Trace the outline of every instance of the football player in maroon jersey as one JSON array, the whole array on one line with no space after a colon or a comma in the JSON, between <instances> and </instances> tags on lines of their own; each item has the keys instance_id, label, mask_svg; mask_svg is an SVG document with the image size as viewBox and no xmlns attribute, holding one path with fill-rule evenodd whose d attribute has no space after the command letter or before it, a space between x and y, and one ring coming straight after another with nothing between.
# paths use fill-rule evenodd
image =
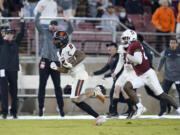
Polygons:
<instances>
[{"instance_id":1,"label":"football player in maroon jersey","mask_svg":"<svg viewBox=\"0 0 180 135\"><path fill-rule=\"evenodd\" d=\"M125 32L127 35L127 39L128 37L130 46L129 44L127 51L121 51L123 54L128 60L132 65L135 72L138 77L131 81L127 81L124 86L124 89L130 98L137 106L137 111L135 117L135 118L139 117L142 113L146 111L146 108L140 103L136 93L136 92L132 90L135 88L139 88L142 86L146 85L150 87L154 93L155 95L159 96L160 99L162 99L168 103L175 108L179 115L180 113L180 106L179 108L177 104L173 99L173 98L165 93L164 92L160 84L156 74L154 70L149 66L149 62L144 52L144 50L141 44L137 40L137 35L135 31L131 30L126 30Z\"/></svg>"}]
</instances>

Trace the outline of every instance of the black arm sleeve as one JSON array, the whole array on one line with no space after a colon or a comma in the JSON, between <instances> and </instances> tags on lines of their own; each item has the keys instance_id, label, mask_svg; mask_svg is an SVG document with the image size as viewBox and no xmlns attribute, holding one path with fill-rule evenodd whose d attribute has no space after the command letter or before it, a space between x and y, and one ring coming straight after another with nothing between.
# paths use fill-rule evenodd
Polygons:
<instances>
[{"instance_id":1,"label":"black arm sleeve","mask_svg":"<svg viewBox=\"0 0 180 135\"><path fill-rule=\"evenodd\" d=\"M107 63L104 67L99 70L95 71L94 74L95 75L99 75L104 73L110 69L109 65Z\"/></svg>"},{"instance_id":2,"label":"black arm sleeve","mask_svg":"<svg viewBox=\"0 0 180 135\"><path fill-rule=\"evenodd\" d=\"M21 39L22 40L24 36L24 31L25 23L23 22L21 22L21 26L20 31L17 36L15 40L17 43L20 43Z\"/></svg>"},{"instance_id":3,"label":"black arm sleeve","mask_svg":"<svg viewBox=\"0 0 180 135\"><path fill-rule=\"evenodd\" d=\"M73 30L74 31L72 23L69 21L70 22L66 22L68 23L68 27L66 31L68 34L68 35L72 34Z\"/></svg>"},{"instance_id":4,"label":"black arm sleeve","mask_svg":"<svg viewBox=\"0 0 180 135\"><path fill-rule=\"evenodd\" d=\"M149 61L150 67L153 68L153 57L150 51L147 47L147 46L143 44L143 46L145 54L147 57Z\"/></svg>"},{"instance_id":5,"label":"black arm sleeve","mask_svg":"<svg viewBox=\"0 0 180 135\"><path fill-rule=\"evenodd\" d=\"M112 77L111 76L112 73L110 72L106 74L105 73L104 78Z\"/></svg>"}]
</instances>

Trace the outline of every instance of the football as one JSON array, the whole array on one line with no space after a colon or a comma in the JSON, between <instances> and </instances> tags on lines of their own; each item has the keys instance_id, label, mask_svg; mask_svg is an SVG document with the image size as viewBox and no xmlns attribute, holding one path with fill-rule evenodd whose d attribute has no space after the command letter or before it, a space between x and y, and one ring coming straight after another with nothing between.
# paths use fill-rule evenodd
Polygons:
<instances>
[{"instance_id":1,"label":"football","mask_svg":"<svg viewBox=\"0 0 180 135\"><path fill-rule=\"evenodd\" d=\"M73 56L69 58L68 58L67 62L73 64L76 62L76 58L77 57Z\"/></svg>"}]
</instances>

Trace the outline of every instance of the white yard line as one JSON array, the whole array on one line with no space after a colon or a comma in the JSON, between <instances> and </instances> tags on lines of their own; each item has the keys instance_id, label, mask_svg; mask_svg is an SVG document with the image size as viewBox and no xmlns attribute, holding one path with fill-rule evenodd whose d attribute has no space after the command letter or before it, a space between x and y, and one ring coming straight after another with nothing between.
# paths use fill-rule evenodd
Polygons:
<instances>
[{"instance_id":1,"label":"white yard line","mask_svg":"<svg viewBox=\"0 0 180 135\"><path fill-rule=\"evenodd\" d=\"M41 117L37 116L18 116L18 120L79 120L79 119L81 120L86 119L84 120L91 119L95 119L91 116L87 115L78 115L74 116L67 116L63 117L57 116L45 116ZM165 115L160 117L156 115L143 115L138 118L139 119L180 119L180 115ZM118 116L120 117L115 119L126 119L126 116ZM12 120L13 118L11 117L7 117L8 120ZM3 119L1 118L0 118L1 121ZM105 117L107 116L102 116Z\"/></svg>"}]
</instances>

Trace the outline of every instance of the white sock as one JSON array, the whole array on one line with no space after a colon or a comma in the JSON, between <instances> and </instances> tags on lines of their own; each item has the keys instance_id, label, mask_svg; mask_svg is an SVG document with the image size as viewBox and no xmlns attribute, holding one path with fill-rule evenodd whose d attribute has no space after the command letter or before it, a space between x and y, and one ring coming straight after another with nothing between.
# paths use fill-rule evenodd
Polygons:
<instances>
[{"instance_id":1,"label":"white sock","mask_svg":"<svg viewBox=\"0 0 180 135\"><path fill-rule=\"evenodd\" d=\"M142 107L143 106L140 102L136 104L138 108Z\"/></svg>"}]
</instances>

